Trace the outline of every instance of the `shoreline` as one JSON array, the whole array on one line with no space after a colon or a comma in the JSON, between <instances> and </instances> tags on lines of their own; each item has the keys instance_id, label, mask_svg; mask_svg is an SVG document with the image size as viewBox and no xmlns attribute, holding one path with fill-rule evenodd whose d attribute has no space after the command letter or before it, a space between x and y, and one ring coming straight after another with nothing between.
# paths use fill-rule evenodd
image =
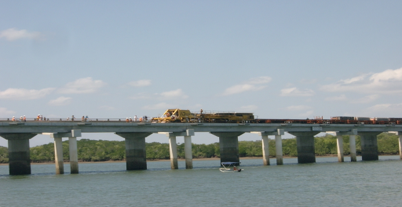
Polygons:
<instances>
[{"instance_id":1,"label":"shoreline","mask_svg":"<svg viewBox=\"0 0 402 207\"><path fill-rule=\"evenodd\" d=\"M127 162L124 160L114 161L108 160L110 161L80 161L77 163L82 164L86 164L105 163L123 163ZM214 160L218 160L221 158L193 158L193 161L199 161ZM55 162L31 162L31 165L38 165L55 164ZM154 160L145 160L148 162L157 162L161 161L164 162L168 162L171 160L169 159L156 159ZM251 159L262 159L262 157L240 157L240 160ZM337 157L337 155L325 155L321 156L315 156L320 158L329 157ZM284 159L295 158L297 158L298 157L284 156L283 157ZM0 163L0 166L4 165L8 165L10 163ZM393 154L389 154L391 155L377 155L380 156L393 156ZM181 158L177 160L180 161L184 161L186 160ZM348 155L344 155L344 157L351 157ZM71 163L68 161L64 161L64 163ZM270 157L270 159L275 159L275 157Z\"/></svg>"}]
</instances>

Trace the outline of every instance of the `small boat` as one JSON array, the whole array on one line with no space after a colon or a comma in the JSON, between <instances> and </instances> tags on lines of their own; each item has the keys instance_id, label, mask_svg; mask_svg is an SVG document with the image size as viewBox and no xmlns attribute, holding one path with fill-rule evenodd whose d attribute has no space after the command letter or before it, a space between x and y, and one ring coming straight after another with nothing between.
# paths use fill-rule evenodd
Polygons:
<instances>
[{"instance_id":1,"label":"small boat","mask_svg":"<svg viewBox=\"0 0 402 207\"><path fill-rule=\"evenodd\" d=\"M244 170L244 169L239 168L235 167L237 166L241 163L239 162L221 162L221 165L222 167L218 169L222 172L240 172ZM231 167L232 165L233 167L233 168Z\"/></svg>"}]
</instances>

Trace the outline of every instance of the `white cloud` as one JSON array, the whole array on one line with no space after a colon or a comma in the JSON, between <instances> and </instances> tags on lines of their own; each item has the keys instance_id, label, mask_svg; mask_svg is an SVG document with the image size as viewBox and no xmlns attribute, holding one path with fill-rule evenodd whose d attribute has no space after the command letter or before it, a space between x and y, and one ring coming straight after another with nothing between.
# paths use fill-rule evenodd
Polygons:
<instances>
[{"instance_id":1,"label":"white cloud","mask_svg":"<svg viewBox=\"0 0 402 207\"><path fill-rule=\"evenodd\" d=\"M58 98L50 101L47 103L50 105L56 106L60 106L67 105L71 103L71 99L70 97L66 97L62 96Z\"/></svg>"},{"instance_id":2,"label":"white cloud","mask_svg":"<svg viewBox=\"0 0 402 207\"><path fill-rule=\"evenodd\" d=\"M264 84L269 83L271 80L271 78L267 76L263 76L261 77L253 78L248 80L241 84L235 85L228 88L223 92L223 95L228 96L226 95L231 95L248 91L255 91L264 89L266 86L262 84Z\"/></svg>"},{"instance_id":3,"label":"white cloud","mask_svg":"<svg viewBox=\"0 0 402 207\"><path fill-rule=\"evenodd\" d=\"M324 100L328 101L343 101L347 100L347 97L343 94L339 96L328 97Z\"/></svg>"},{"instance_id":4,"label":"white cloud","mask_svg":"<svg viewBox=\"0 0 402 207\"><path fill-rule=\"evenodd\" d=\"M17 100L30 100L42 98L50 93L55 89L53 88L47 88L39 90L19 89L13 88L9 88L4 91L0 91L0 99Z\"/></svg>"},{"instance_id":5,"label":"white cloud","mask_svg":"<svg viewBox=\"0 0 402 207\"><path fill-rule=\"evenodd\" d=\"M310 106L300 105L293 105L295 106L290 106L286 107L287 110L291 111L295 111L308 110L312 108Z\"/></svg>"},{"instance_id":6,"label":"white cloud","mask_svg":"<svg viewBox=\"0 0 402 207\"><path fill-rule=\"evenodd\" d=\"M94 80L90 77L85 78L79 79L73 82L67 83L63 88L59 89L59 93L66 94L80 94L93 93L97 91L99 89L106 85L102 80Z\"/></svg>"},{"instance_id":7,"label":"white cloud","mask_svg":"<svg viewBox=\"0 0 402 207\"><path fill-rule=\"evenodd\" d=\"M248 112L254 111L254 110L258 109L258 106L254 105L246 105L248 106L244 106L240 107L241 111Z\"/></svg>"},{"instance_id":8,"label":"white cloud","mask_svg":"<svg viewBox=\"0 0 402 207\"><path fill-rule=\"evenodd\" d=\"M281 96L302 96L300 97L313 96L315 94L313 90L307 89L302 90L295 88L297 87L293 87L291 88L286 88L281 90Z\"/></svg>"},{"instance_id":9,"label":"white cloud","mask_svg":"<svg viewBox=\"0 0 402 207\"><path fill-rule=\"evenodd\" d=\"M355 77L349 79L341 80L336 83L325 85L320 88L324 91L335 92L342 92L346 91L349 92L368 93L387 94L391 94L402 93L402 68L398 69L392 70L391 69L387 70L377 73L371 73L365 74Z\"/></svg>"},{"instance_id":10,"label":"white cloud","mask_svg":"<svg viewBox=\"0 0 402 207\"><path fill-rule=\"evenodd\" d=\"M37 32L29 32L26 30L18 30L14 28L9 28L11 29L4 30L0 32L0 38L4 38L9 41L13 41L19 39L38 39L42 37L43 36L41 33Z\"/></svg>"},{"instance_id":11,"label":"white cloud","mask_svg":"<svg viewBox=\"0 0 402 207\"><path fill-rule=\"evenodd\" d=\"M15 112L11 110L6 109L8 108L0 107L0 117L6 117L10 115L15 114Z\"/></svg>"},{"instance_id":12,"label":"white cloud","mask_svg":"<svg viewBox=\"0 0 402 207\"><path fill-rule=\"evenodd\" d=\"M127 84L131 85L129 86L138 87L143 87L151 85L151 80L139 80L137 81L133 81Z\"/></svg>"},{"instance_id":13,"label":"white cloud","mask_svg":"<svg viewBox=\"0 0 402 207\"><path fill-rule=\"evenodd\" d=\"M169 91L161 93L161 95L162 97L167 99L176 98L180 98L184 99L188 98L188 96L184 94L182 90L180 89L176 89L178 90Z\"/></svg>"},{"instance_id":14,"label":"white cloud","mask_svg":"<svg viewBox=\"0 0 402 207\"><path fill-rule=\"evenodd\" d=\"M165 110L171 108L177 108L177 106L170 104L168 104L164 102L160 103L157 104L144 106L143 109L150 110L159 109L163 109Z\"/></svg>"}]
</instances>

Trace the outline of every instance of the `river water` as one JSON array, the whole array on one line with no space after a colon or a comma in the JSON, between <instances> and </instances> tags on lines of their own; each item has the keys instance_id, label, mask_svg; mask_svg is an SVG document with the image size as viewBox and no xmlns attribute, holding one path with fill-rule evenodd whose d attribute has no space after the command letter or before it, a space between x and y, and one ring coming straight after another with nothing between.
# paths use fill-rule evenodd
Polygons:
<instances>
[{"instance_id":1,"label":"river water","mask_svg":"<svg viewBox=\"0 0 402 207\"><path fill-rule=\"evenodd\" d=\"M380 161L359 161L352 164L347 156L344 163L338 163L336 157L329 157L317 158L317 162L313 164L297 164L297 158L290 158L284 159L284 165L278 167L275 163L275 159L271 159L271 166L262 166L262 159L243 159L241 167L245 170L240 173L222 173L218 170L219 160L193 161L194 169L186 171L183 161L179 161L179 170L170 170L170 163L166 161L148 162L148 170L140 171L125 171L125 163L79 163L80 175L69 174L69 165L65 164L66 175L54 175L55 169L54 164L38 164L32 165L32 175L24 176L8 176L8 165L0 165L0 206L321 206L402 206L402 163L397 156L380 156Z\"/></svg>"}]
</instances>

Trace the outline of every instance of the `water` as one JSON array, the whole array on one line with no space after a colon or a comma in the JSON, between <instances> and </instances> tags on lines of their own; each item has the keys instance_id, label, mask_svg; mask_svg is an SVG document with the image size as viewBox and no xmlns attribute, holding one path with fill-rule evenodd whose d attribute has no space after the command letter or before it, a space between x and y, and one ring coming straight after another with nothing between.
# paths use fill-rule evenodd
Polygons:
<instances>
[{"instance_id":1,"label":"water","mask_svg":"<svg viewBox=\"0 0 402 207\"><path fill-rule=\"evenodd\" d=\"M194 161L194 170L184 170L184 162L179 162L179 170L170 170L170 163L165 161L155 162L148 162L148 170L142 171L125 171L125 163L96 163L80 164L80 175L69 174L69 165L65 165L66 175L55 175L54 165L50 164L32 165L32 175L26 176L8 176L8 165L0 165L0 206L321 206L400 206L402 201L402 163L397 156L380 156L380 161L371 161L350 163L347 156L344 163L338 163L336 157L317 158L317 164L297 164L297 158L284 159L285 164L281 166L275 165L275 159L271 159L271 166L262 166L262 159L245 159L241 160L244 171L240 173L222 173L218 171L219 160Z\"/></svg>"}]
</instances>

